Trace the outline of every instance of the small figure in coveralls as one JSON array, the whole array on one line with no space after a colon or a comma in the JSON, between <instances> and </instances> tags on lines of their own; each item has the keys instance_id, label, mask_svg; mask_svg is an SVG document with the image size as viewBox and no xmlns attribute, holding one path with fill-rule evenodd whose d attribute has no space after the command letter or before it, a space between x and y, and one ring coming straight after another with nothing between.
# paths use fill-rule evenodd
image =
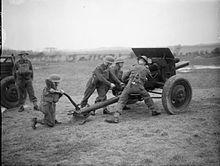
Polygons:
<instances>
[{"instance_id":1,"label":"small figure in coveralls","mask_svg":"<svg viewBox=\"0 0 220 166\"><path fill-rule=\"evenodd\" d=\"M40 107L40 111L44 114L44 118L39 120L37 118L33 118L32 121L32 128L35 129L36 129L36 124L38 123L42 125L46 125L50 127L54 127L55 124L60 124L62 123L57 121L55 116L56 114L56 104L59 100L62 95L63 95L64 91L62 90L58 90L57 87L61 80L61 77L58 75L54 74L49 77L49 78L45 80L46 86L43 90L43 92L41 98Z\"/></svg>"}]
</instances>

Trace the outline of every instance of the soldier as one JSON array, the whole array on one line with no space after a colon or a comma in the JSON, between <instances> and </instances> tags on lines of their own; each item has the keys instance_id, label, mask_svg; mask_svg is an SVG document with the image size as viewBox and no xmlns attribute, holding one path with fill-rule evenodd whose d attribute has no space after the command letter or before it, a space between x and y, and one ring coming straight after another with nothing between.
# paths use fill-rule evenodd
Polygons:
<instances>
[{"instance_id":1,"label":"soldier","mask_svg":"<svg viewBox=\"0 0 220 166\"><path fill-rule=\"evenodd\" d=\"M55 124L61 124L61 122L58 122L55 117L56 108L56 104L61 96L63 95L64 91L62 90L58 90L58 84L60 83L61 79L59 75L54 74L49 77L49 78L45 80L46 86L43 90L40 103L40 111L44 114L44 118L39 120L37 118L33 118L32 121L32 128L35 129L36 129L36 124L38 123L42 125L46 125L50 127L54 127Z\"/></svg>"},{"instance_id":2,"label":"soldier","mask_svg":"<svg viewBox=\"0 0 220 166\"><path fill-rule=\"evenodd\" d=\"M121 85L123 84L115 75L110 72L109 68L114 62L114 58L110 56L106 56L104 59L104 61L101 65L97 66L95 70L93 72L92 76L88 81L86 85L86 89L84 93L84 96L80 104L81 108L85 107L87 105L89 97L92 95L95 90L97 90L98 94L98 96L95 101L95 103L103 101L105 101L107 98L106 93L107 95L108 90L114 88L115 86L116 85L109 80L111 80L115 82L117 84ZM103 114L111 114L111 112L105 107L103 110ZM95 115L95 110L91 112L91 115Z\"/></svg>"},{"instance_id":3,"label":"soldier","mask_svg":"<svg viewBox=\"0 0 220 166\"><path fill-rule=\"evenodd\" d=\"M122 112L123 107L125 106L128 100L129 94L134 93L140 94L144 99L144 101L145 103L152 112L152 116L155 116L161 114L155 108L154 103L152 99L149 94L144 87L145 82L146 84L147 79L150 75L150 71L147 66L147 58L144 56L140 56L142 57L138 58L138 64L133 66L132 69L123 75L123 80L128 80L128 82L122 93L120 97L117 105L117 109L113 116L109 119L104 120L109 123L119 123L119 117Z\"/></svg>"},{"instance_id":4,"label":"soldier","mask_svg":"<svg viewBox=\"0 0 220 166\"><path fill-rule=\"evenodd\" d=\"M38 110L37 99L35 96L32 82L33 80L33 68L31 62L26 56L30 54L27 53L20 53L19 55L18 53L19 59L19 60L15 62L13 73L15 80L16 85L18 90L19 104L19 110L17 111L21 112L24 111L24 107L23 106L25 102L26 98L26 93L28 93L30 101L32 101L34 106L34 110Z\"/></svg>"},{"instance_id":5,"label":"soldier","mask_svg":"<svg viewBox=\"0 0 220 166\"><path fill-rule=\"evenodd\" d=\"M124 64L124 60L122 58L118 58L117 60L116 58L115 65L116 66L112 66L110 69L110 72L113 74L122 82L122 79L123 71L121 70Z\"/></svg>"},{"instance_id":6,"label":"soldier","mask_svg":"<svg viewBox=\"0 0 220 166\"><path fill-rule=\"evenodd\" d=\"M122 58L118 58L117 60L116 58L115 65L116 66L112 66L110 69L110 72L116 76L119 80L123 82L122 78L123 74L122 68L124 64L124 60ZM113 95L117 96L118 95L117 93L117 89L113 88L115 89L112 89L112 91ZM126 104L123 109L124 110L129 110L130 108L130 106L129 108Z\"/></svg>"}]
</instances>

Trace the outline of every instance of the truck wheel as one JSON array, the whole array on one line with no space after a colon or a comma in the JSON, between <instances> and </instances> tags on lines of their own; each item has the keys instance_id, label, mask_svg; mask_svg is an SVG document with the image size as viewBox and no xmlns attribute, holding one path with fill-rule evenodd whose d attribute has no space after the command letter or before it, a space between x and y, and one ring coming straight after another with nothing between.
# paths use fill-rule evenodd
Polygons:
<instances>
[{"instance_id":1,"label":"truck wheel","mask_svg":"<svg viewBox=\"0 0 220 166\"><path fill-rule=\"evenodd\" d=\"M164 88L163 86L162 101L163 106L167 113L172 114L177 114L182 112L186 112L190 102L192 98L192 88L188 80L185 79L180 77L180 76L175 75L171 77L165 82Z\"/></svg>"},{"instance_id":2,"label":"truck wheel","mask_svg":"<svg viewBox=\"0 0 220 166\"><path fill-rule=\"evenodd\" d=\"M7 108L12 108L18 106L19 100L18 101L18 96L17 89L15 85L15 81L13 76L8 76L1 80L1 105Z\"/></svg>"}]
</instances>

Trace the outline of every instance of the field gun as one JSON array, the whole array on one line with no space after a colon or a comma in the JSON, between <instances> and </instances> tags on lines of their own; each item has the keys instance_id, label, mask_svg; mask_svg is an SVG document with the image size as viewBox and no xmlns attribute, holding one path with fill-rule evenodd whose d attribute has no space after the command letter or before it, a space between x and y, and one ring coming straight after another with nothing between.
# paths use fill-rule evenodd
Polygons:
<instances>
[{"instance_id":1,"label":"field gun","mask_svg":"<svg viewBox=\"0 0 220 166\"><path fill-rule=\"evenodd\" d=\"M146 90L150 93L156 94L160 96L154 96L151 98L161 98L163 106L166 112L170 114L176 114L187 111L187 109L192 98L192 88L188 80L176 74L176 70L184 67L189 65L189 61L182 61L181 62L179 58L175 58L169 48L132 48L134 54L138 57L142 56L146 56L150 61L149 68L151 72L152 76L148 80L144 86ZM102 102L96 103L90 106L82 108L77 107L71 112L68 114L79 115L85 115L85 116L94 110L105 107L112 104L116 103L119 99L120 93L124 88L118 88L115 93L115 97L114 97ZM139 94L131 94L127 104L132 104L138 101L142 101L143 100Z\"/></svg>"}]
</instances>

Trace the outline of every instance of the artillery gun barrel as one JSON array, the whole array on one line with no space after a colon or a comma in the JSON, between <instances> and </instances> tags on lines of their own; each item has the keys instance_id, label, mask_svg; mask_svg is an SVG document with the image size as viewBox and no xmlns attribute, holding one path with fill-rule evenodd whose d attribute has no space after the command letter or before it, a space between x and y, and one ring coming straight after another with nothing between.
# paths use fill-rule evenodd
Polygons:
<instances>
[{"instance_id":1,"label":"artillery gun barrel","mask_svg":"<svg viewBox=\"0 0 220 166\"><path fill-rule=\"evenodd\" d=\"M119 100L119 97L115 97L111 98L105 101L96 103L88 107L85 107L80 110L81 115L82 114L86 113L85 114L97 109L102 108L115 103Z\"/></svg>"},{"instance_id":2,"label":"artillery gun barrel","mask_svg":"<svg viewBox=\"0 0 220 166\"><path fill-rule=\"evenodd\" d=\"M175 64L175 69L177 70L184 67L189 65L189 61L182 61Z\"/></svg>"}]
</instances>

